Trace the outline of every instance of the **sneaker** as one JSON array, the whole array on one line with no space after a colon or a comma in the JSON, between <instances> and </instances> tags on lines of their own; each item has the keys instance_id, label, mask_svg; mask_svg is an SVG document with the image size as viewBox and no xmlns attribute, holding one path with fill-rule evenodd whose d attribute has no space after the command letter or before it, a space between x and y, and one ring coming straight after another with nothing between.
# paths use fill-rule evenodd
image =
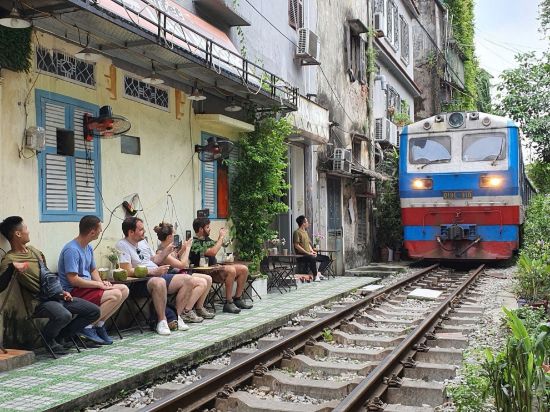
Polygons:
<instances>
[{"instance_id":1,"label":"sneaker","mask_svg":"<svg viewBox=\"0 0 550 412\"><path fill-rule=\"evenodd\" d=\"M236 306L240 309L249 309L253 308L253 305L251 304L247 304L244 299L240 298L234 298L233 301L235 305Z\"/></svg>"},{"instance_id":2,"label":"sneaker","mask_svg":"<svg viewBox=\"0 0 550 412\"><path fill-rule=\"evenodd\" d=\"M211 319L215 317L215 313L209 311L202 307L203 308L199 308L195 309L196 314L201 317L205 319Z\"/></svg>"},{"instance_id":3,"label":"sneaker","mask_svg":"<svg viewBox=\"0 0 550 412\"><path fill-rule=\"evenodd\" d=\"M169 322L168 323L168 324L170 331L177 331L178 329L178 320L176 319Z\"/></svg>"},{"instance_id":4,"label":"sneaker","mask_svg":"<svg viewBox=\"0 0 550 412\"><path fill-rule=\"evenodd\" d=\"M57 355L65 355L68 353L66 349L64 347L54 340L52 340L48 342L48 343L53 353Z\"/></svg>"},{"instance_id":5,"label":"sneaker","mask_svg":"<svg viewBox=\"0 0 550 412\"><path fill-rule=\"evenodd\" d=\"M184 311L181 316L181 317L185 322L192 323L199 323L203 321L204 319L196 314L193 310L188 310L190 311Z\"/></svg>"},{"instance_id":6,"label":"sneaker","mask_svg":"<svg viewBox=\"0 0 550 412\"><path fill-rule=\"evenodd\" d=\"M79 334L80 337L93 343L101 345L105 345L108 343L102 339L97 333L95 329L96 328L84 328Z\"/></svg>"},{"instance_id":7,"label":"sneaker","mask_svg":"<svg viewBox=\"0 0 550 412\"><path fill-rule=\"evenodd\" d=\"M223 307L223 312L228 313L238 314L241 310L236 306L234 302L226 302Z\"/></svg>"},{"instance_id":8,"label":"sneaker","mask_svg":"<svg viewBox=\"0 0 550 412\"><path fill-rule=\"evenodd\" d=\"M320 282L321 280L320 276L318 275L317 275L314 280L314 282Z\"/></svg>"},{"instance_id":9,"label":"sneaker","mask_svg":"<svg viewBox=\"0 0 550 412\"><path fill-rule=\"evenodd\" d=\"M166 320L162 320L158 322L156 328L156 332L160 335L170 335L171 333Z\"/></svg>"},{"instance_id":10,"label":"sneaker","mask_svg":"<svg viewBox=\"0 0 550 412\"><path fill-rule=\"evenodd\" d=\"M100 326L102 327L95 327L96 334L108 345L114 344L112 339L108 334L105 328L105 326Z\"/></svg>"},{"instance_id":11,"label":"sneaker","mask_svg":"<svg viewBox=\"0 0 550 412\"><path fill-rule=\"evenodd\" d=\"M326 277L319 272L317 272L316 280L317 279L322 280L326 280Z\"/></svg>"},{"instance_id":12,"label":"sneaker","mask_svg":"<svg viewBox=\"0 0 550 412\"><path fill-rule=\"evenodd\" d=\"M185 331L189 329L189 326L185 323L184 319L180 316L178 316L177 322L178 328L177 326L177 330L181 331Z\"/></svg>"}]
</instances>

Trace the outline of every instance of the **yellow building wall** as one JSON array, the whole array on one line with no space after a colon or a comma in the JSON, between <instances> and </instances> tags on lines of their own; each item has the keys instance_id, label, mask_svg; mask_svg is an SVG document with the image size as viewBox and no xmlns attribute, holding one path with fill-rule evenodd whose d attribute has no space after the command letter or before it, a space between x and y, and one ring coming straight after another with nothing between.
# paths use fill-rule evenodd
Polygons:
<instances>
[{"instance_id":1,"label":"yellow building wall","mask_svg":"<svg viewBox=\"0 0 550 412\"><path fill-rule=\"evenodd\" d=\"M176 182L170 193L181 225L180 234L191 229L195 211L201 208L200 161L193 154L195 144L200 143L201 132L205 131L234 140L238 138L240 130L223 124L199 122L189 107L190 101L185 101L181 108L181 118L177 120L175 110L175 89L169 88L169 112L124 97L123 88L124 71L117 68L117 99L110 99L108 74L111 60L103 57L96 63L96 88L90 88L43 73L39 73L33 68L29 74L16 73L6 70L1 70L0 104L0 183L2 190L0 209L0 219L12 215L21 215L29 227L31 234L31 243L45 253L50 268L55 271L59 253L64 244L76 236L78 231L78 222L40 222L38 162L32 151L25 150L21 153L29 159L18 156L25 128L36 124L35 90L41 89L102 106L111 105L114 114L126 117L133 125L128 135L140 137L141 156L121 154L120 138L101 139L101 189L105 203L103 207L103 227L105 231L102 242L96 251L96 259L98 266L106 265L107 246L111 246L122 237L121 220L124 216L122 208L115 209L129 194L138 193L143 211L138 216L145 217L150 229L146 234L152 247L156 247L156 238L152 228L163 219L170 220L173 216L171 208L167 210L167 190ZM50 49L56 49L72 54L78 51L79 47L37 31L32 41ZM217 229L227 223L223 221L214 221L212 234L217 236ZM0 245L4 250L9 250L9 245L2 237ZM182 171L192 156L192 160L181 176ZM115 211L112 220L108 209Z\"/></svg>"}]
</instances>

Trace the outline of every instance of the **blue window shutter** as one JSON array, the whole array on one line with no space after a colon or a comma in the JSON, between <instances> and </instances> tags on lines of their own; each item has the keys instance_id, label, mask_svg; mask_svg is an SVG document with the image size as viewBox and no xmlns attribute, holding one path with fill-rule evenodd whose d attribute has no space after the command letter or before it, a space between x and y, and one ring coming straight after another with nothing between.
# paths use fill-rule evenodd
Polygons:
<instances>
[{"instance_id":1,"label":"blue window shutter","mask_svg":"<svg viewBox=\"0 0 550 412\"><path fill-rule=\"evenodd\" d=\"M40 198L40 221L79 221L82 216L93 213L102 219L102 209L100 200L99 189L101 182L99 152L99 139L95 138L93 142L85 142L83 134L83 117L85 113L97 114L97 106L81 101L53 93L37 90L36 95L37 117L37 124L45 128L46 132L46 149L38 155L40 170ZM57 156L57 145L56 132L59 127L74 130L75 136L75 156Z\"/></svg>"},{"instance_id":2,"label":"blue window shutter","mask_svg":"<svg viewBox=\"0 0 550 412\"><path fill-rule=\"evenodd\" d=\"M201 162L202 190L202 208L210 210L209 217L212 218L217 218L217 162ZM203 133L202 138L202 145L206 145L209 135Z\"/></svg>"}]
</instances>

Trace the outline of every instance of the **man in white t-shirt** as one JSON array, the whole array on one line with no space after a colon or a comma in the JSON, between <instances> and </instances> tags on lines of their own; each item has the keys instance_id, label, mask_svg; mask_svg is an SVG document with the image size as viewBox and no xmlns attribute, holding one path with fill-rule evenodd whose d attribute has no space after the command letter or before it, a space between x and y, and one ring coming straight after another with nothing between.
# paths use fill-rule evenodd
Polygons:
<instances>
[{"instance_id":1,"label":"man in white t-shirt","mask_svg":"<svg viewBox=\"0 0 550 412\"><path fill-rule=\"evenodd\" d=\"M168 253L173 252L173 246L165 248L161 253L155 255L145 239L145 232L143 222L139 217L127 217L122 224L122 229L125 237L116 243L116 249L121 252L120 267L126 270L129 276L134 275L134 268L138 265L146 265L150 279L146 282L146 291L152 298L158 321L156 328L157 333L164 335L170 335L170 330L166 318L165 311L167 299L167 294L176 294L176 308L178 316L178 330L185 330L190 329L182 317L183 313L187 322L200 322L204 319L196 315L192 310L193 306L200 296L194 283L197 279L185 274L168 274L169 266L156 264L163 261Z\"/></svg>"}]
</instances>

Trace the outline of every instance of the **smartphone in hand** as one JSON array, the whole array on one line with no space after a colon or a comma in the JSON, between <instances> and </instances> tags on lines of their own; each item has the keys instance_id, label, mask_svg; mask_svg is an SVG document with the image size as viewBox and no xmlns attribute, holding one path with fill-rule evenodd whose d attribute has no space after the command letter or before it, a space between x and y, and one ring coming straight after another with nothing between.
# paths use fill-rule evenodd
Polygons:
<instances>
[{"instance_id":1,"label":"smartphone in hand","mask_svg":"<svg viewBox=\"0 0 550 412\"><path fill-rule=\"evenodd\" d=\"M174 235L173 243L175 248L178 249L180 249L182 245L181 241L180 236L176 234L177 235Z\"/></svg>"},{"instance_id":2,"label":"smartphone in hand","mask_svg":"<svg viewBox=\"0 0 550 412\"><path fill-rule=\"evenodd\" d=\"M186 230L186 240L188 240L192 237L191 230Z\"/></svg>"}]
</instances>

